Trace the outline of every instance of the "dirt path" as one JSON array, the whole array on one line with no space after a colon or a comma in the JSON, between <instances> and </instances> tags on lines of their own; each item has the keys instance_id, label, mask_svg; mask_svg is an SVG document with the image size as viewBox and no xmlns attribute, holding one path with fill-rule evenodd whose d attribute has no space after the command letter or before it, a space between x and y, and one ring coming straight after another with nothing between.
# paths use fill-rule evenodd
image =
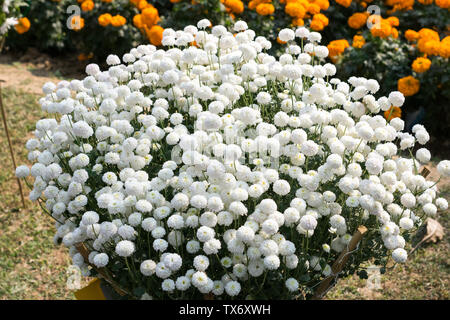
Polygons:
<instances>
[{"instance_id":1,"label":"dirt path","mask_svg":"<svg viewBox=\"0 0 450 320\"><path fill-rule=\"evenodd\" d=\"M56 77L46 76L39 76L35 75L32 71L26 68L22 65L12 65L0 63L0 80L4 80L3 87L12 87L19 90L22 90L28 93L37 94L42 94L42 85L49 81L56 82L60 80Z\"/></svg>"},{"instance_id":2,"label":"dirt path","mask_svg":"<svg viewBox=\"0 0 450 320\"><path fill-rule=\"evenodd\" d=\"M0 80L4 80L3 87L13 87L17 90L22 90L28 93L42 95L42 87L45 83L50 81L56 83L63 79L68 79L81 78L83 67L79 62L74 62L73 59L57 58L51 58L44 54L30 50L18 58L17 55L3 54L0 57Z\"/></svg>"}]
</instances>

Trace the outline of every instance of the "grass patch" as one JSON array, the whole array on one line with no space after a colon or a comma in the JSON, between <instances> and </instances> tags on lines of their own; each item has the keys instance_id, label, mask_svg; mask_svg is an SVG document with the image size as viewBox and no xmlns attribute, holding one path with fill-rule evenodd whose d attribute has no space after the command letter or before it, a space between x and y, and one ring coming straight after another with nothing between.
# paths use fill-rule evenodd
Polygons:
<instances>
[{"instance_id":1,"label":"grass patch","mask_svg":"<svg viewBox=\"0 0 450 320\"><path fill-rule=\"evenodd\" d=\"M55 230L52 222L40 212L37 207L27 200L27 210L22 208L17 182L15 178L13 166L10 156L5 132L2 123L0 131L0 142L1 148L0 159L0 257L0 299L73 299L73 293L66 289L66 266L71 262L65 248L55 246L52 241ZM21 91L16 91L10 88L3 88L3 100L7 115L8 125L15 154L18 165L28 163L26 150L23 145L31 137L35 122L44 116L37 101L37 96Z\"/></svg>"}]
</instances>

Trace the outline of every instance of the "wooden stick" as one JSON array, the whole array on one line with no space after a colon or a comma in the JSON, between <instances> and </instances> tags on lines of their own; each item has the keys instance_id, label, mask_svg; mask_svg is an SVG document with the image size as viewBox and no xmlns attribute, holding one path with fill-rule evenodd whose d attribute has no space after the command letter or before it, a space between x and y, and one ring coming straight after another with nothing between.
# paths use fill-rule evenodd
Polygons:
<instances>
[{"instance_id":1,"label":"wooden stick","mask_svg":"<svg viewBox=\"0 0 450 320\"><path fill-rule=\"evenodd\" d=\"M313 297L313 300L317 300L322 299L323 295L328 291L331 286L331 282L343 269L350 256L351 252L354 251L358 244L361 240L363 236L368 230L365 226L359 226L357 230L352 237L348 245L341 253L331 267L332 271L331 275L327 277L322 280Z\"/></svg>"},{"instance_id":2,"label":"wooden stick","mask_svg":"<svg viewBox=\"0 0 450 320\"><path fill-rule=\"evenodd\" d=\"M420 175L421 175L425 178L429 175L431 171L426 167L424 166L421 172L420 171Z\"/></svg>"},{"instance_id":3,"label":"wooden stick","mask_svg":"<svg viewBox=\"0 0 450 320\"><path fill-rule=\"evenodd\" d=\"M2 115L3 121L4 126L9 146L9 148L13 165L13 167L14 173L17 167L14 156L14 154L11 141L7 124L6 115L6 113L3 104L2 96L1 83L5 81L1 80L0 81L0 107ZM25 199L24 197L21 183L20 179L16 177L16 179L18 183L20 193L23 206L24 210L26 207Z\"/></svg>"},{"instance_id":4,"label":"wooden stick","mask_svg":"<svg viewBox=\"0 0 450 320\"><path fill-rule=\"evenodd\" d=\"M95 269L113 288L119 295L123 296L128 293L127 292L120 288L120 287L115 281L110 278L105 268L98 268L95 266L89 263L89 251L85 245L84 243L78 243L74 246L83 257L85 261Z\"/></svg>"}]
</instances>

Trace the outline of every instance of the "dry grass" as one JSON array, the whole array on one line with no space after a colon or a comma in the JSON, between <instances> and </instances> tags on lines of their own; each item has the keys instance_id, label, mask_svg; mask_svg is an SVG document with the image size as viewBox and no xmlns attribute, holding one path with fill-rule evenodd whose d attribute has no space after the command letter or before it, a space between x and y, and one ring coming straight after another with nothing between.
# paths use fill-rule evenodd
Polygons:
<instances>
[{"instance_id":1,"label":"dry grass","mask_svg":"<svg viewBox=\"0 0 450 320\"><path fill-rule=\"evenodd\" d=\"M2 125L0 133L0 142L1 148L0 159L0 257L0 299L63 299L72 298L73 294L65 289L66 273L65 269L69 262L69 258L64 249L53 245L52 239L54 231L54 225L27 199L27 209L22 209L17 182L14 176L13 166L8 152L6 136ZM21 91L17 91L6 87L3 91L4 103L8 117L8 124L17 162L24 163L26 159L26 153L23 147L27 139L31 136L34 123L43 115L37 103L37 96Z\"/></svg>"},{"instance_id":2,"label":"dry grass","mask_svg":"<svg viewBox=\"0 0 450 320\"><path fill-rule=\"evenodd\" d=\"M412 254L406 264L398 265L391 269L381 276L379 288L368 288L368 280L362 280L356 275L340 280L337 286L328 293L327 299L374 299L397 300L435 299L446 300L450 298L449 290L450 278L450 259L449 255L450 243L447 236L444 240L436 244L429 244L419 249ZM447 214L439 219L445 230L447 230L449 225L450 220Z\"/></svg>"}]
</instances>

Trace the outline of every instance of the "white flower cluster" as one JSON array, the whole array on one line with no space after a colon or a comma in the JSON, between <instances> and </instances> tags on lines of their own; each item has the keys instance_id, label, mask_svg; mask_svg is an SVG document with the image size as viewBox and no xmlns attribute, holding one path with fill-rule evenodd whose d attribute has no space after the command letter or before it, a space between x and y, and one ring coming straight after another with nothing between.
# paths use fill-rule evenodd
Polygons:
<instances>
[{"instance_id":1,"label":"white flower cluster","mask_svg":"<svg viewBox=\"0 0 450 320\"><path fill-rule=\"evenodd\" d=\"M412 134L402 132L404 124L399 117L387 122L378 112L402 105L404 98L398 91L377 99L373 96L379 89L378 81L351 77L348 84L332 77L336 71L333 64L319 64L328 54L327 48L320 45L321 34L303 29L280 31L280 38L287 43L286 52L277 59L265 52L272 46L264 37L257 37L241 20L234 25L235 35L222 26L214 26L208 33L209 21L203 20L196 26L187 26L182 32L165 28L163 42L168 50L157 49L151 45L139 46L120 58L112 55L106 60L111 67L105 72L93 64L86 67L86 79L44 84L44 96L39 103L52 117L37 121L35 137L27 142L28 159L36 163L29 169L24 166L17 168L17 176L23 178L31 174L35 179L30 198L44 202L49 214L58 221L55 240L61 239L70 250L74 263L88 274L90 266L127 269L131 289L139 283L149 286L148 293L180 297L186 291L215 295L242 296L264 292L268 298L274 285L294 296L304 284L301 276L307 274L318 281L331 273L330 265L351 239L351 235L360 224L368 227L373 241L385 247L398 263L406 260L404 235L418 226L424 216L435 216L438 209L447 209L447 200L438 197L435 184L419 174L420 164L430 161L430 152L424 148L417 150L415 159L404 158L401 154L430 139L424 127L416 124ZM91 250L88 262L74 248L81 241ZM442 161L437 168L445 176L450 175L450 161Z\"/></svg>"}]
</instances>

